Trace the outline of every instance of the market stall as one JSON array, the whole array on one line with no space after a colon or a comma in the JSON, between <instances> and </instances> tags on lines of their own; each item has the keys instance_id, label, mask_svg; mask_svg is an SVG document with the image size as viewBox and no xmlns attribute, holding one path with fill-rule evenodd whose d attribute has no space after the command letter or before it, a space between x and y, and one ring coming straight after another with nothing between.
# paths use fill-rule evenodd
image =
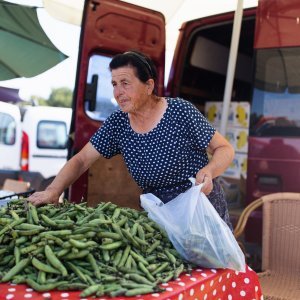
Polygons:
<instances>
[{"instance_id":1,"label":"market stall","mask_svg":"<svg viewBox=\"0 0 300 300\"><path fill-rule=\"evenodd\" d=\"M167 300L180 299L184 300L209 299L224 299L228 300L241 299L263 299L261 290L257 275L251 268L247 267L245 273L232 271L227 269L194 269L191 274L185 273L175 280L161 285L166 291L159 293L149 294L132 297L125 297L123 296L114 298L104 297L92 298L101 300L112 299L118 300L125 299L147 300L154 299ZM65 299L71 300L80 299L80 291L52 291L41 293L36 292L32 289L25 285L0 284L0 300L7 300L12 299L16 300L31 299L39 300L46 299L56 300Z\"/></svg>"}]
</instances>

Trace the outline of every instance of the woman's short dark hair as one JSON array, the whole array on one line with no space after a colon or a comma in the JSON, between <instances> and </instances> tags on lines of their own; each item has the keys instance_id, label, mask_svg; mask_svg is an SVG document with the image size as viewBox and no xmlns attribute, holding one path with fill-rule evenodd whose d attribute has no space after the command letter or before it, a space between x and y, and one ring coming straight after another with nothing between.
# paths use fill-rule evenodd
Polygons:
<instances>
[{"instance_id":1,"label":"woman's short dark hair","mask_svg":"<svg viewBox=\"0 0 300 300\"><path fill-rule=\"evenodd\" d=\"M109 65L110 71L122 67L126 66L130 66L134 69L137 76L141 82L146 83L149 79L153 79L155 83L155 87L153 93L157 95L157 71L155 66L153 62L149 57L142 53L138 51L128 51L121 54L115 55Z\"/></svg>"}]
</instances>

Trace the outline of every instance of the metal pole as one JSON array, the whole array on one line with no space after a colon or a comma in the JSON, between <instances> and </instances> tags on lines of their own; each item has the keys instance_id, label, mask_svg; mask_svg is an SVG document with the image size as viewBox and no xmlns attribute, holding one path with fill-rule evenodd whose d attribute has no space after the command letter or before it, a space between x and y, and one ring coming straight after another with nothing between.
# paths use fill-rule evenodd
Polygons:
<instances>
[{"instance_id":1,"label":"metal pole","mask_svg":"<svg viewBox=\"0 0 300 300\"><path fill-rule=\"evenodd\" d=\"M242 18L243 14L243 0L238 0L237 8L234 15L234 19L230 50L229 57L225 87L223 102L220 129L220 133L225 136L228 118L229 108L231 100L233 82L234 78L236 64L238 48L240 34Z\"/></svg>"}]
</instances>

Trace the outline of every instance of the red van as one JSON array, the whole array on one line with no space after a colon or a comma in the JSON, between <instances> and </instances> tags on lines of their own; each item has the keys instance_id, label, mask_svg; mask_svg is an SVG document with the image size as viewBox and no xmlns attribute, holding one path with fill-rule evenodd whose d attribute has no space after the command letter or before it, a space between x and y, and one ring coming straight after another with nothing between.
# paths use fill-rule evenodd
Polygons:
<instances>
[{"instance_id":1,"label":"red van","mask_svg":"<svg viewBox=\"0 0 300 300\"><path fill-rule=\"evenodd\" d=\"M90 1L85 3L81 37L71 131L72 140L69 157L78 152L112 111L119 109L113 97L108 65L113 55L131 49L137 49L146 53L154 60L159 72L159 94L169 96L185 98L193 103L204 113L206 103L210 101L222 102L223 98L234 17L234 12L211 16L187 22L182 25L169 77L169 83L165 91L164 86L165 44L165 20L161 13L121 1L113 0ZM250 103L250 119L248 145L248 158L246 204L265 194L279 191L300 192L300 42L299 27L300 3L295 0L260 0L257 8L244 10L231 101L236 102L244 101ZM92 205L101 201L112 201L122 206L139 207L139 197L140 191L127 172L121 156L108 160L100 159L69 188L69 200L77 202L84 198ZM246 237L249 242L259 242L260 236L261 216L259 211L249 222Z\"/></svg>"}]
</instances>

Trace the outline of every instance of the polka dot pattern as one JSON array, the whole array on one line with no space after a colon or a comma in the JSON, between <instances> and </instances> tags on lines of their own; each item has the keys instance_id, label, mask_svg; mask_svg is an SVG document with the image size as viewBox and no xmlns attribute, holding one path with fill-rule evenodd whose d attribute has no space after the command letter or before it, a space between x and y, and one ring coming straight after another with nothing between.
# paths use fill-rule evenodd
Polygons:
<instances>
[{"instance_id":1,"label":"polka dot pattern","mask_svg":"<svg viewBox=\"0 0 300 300\"><path fill-rule=\"evenodd\" d=\"M128 169L132 176L145 193L153 193L163 201L165 197L169 200L167 194L172 195L173 198L184 191L192 185L188 179L195 176L198 171L208 163L208 158L206 153L206 149L215 131L202 114L189 102L182 99L167 98L167 102L168 106L163 117L154 129L147 133L143 134L136 133L131 127L129 121L128 114L118 110L112 114L92 137L90 141L97 151L107 158L110 158L115 155L122 154Z\"/></svg>"},{"instance_id":2,"label":"polka dot pattern","mask_svg":"<svg viewBox=\"0 0 300 300\"><path fill-rule=\"evenodd\" d=\"M189 276L183 274L176 280L171 281L167 283L161 284L161 288L166 290L161 293L155 293L131 297L118 297L112 298L108 297L92 298L85 298L85 300L149 300L153 299L166 300L177 300L224 299L235 300L246 299L263 300L263 298L257 274L248 267L245 273L241 272L236 273L233 271L226 269L211 270L207 269L201 269L201 273L197 270L193 270ZM24 300L28 299L41 300L79 300L80 291L52 291L41 293L36 292L24 285L0 284L0 300Z\"/></svg>"}]
</instances>

